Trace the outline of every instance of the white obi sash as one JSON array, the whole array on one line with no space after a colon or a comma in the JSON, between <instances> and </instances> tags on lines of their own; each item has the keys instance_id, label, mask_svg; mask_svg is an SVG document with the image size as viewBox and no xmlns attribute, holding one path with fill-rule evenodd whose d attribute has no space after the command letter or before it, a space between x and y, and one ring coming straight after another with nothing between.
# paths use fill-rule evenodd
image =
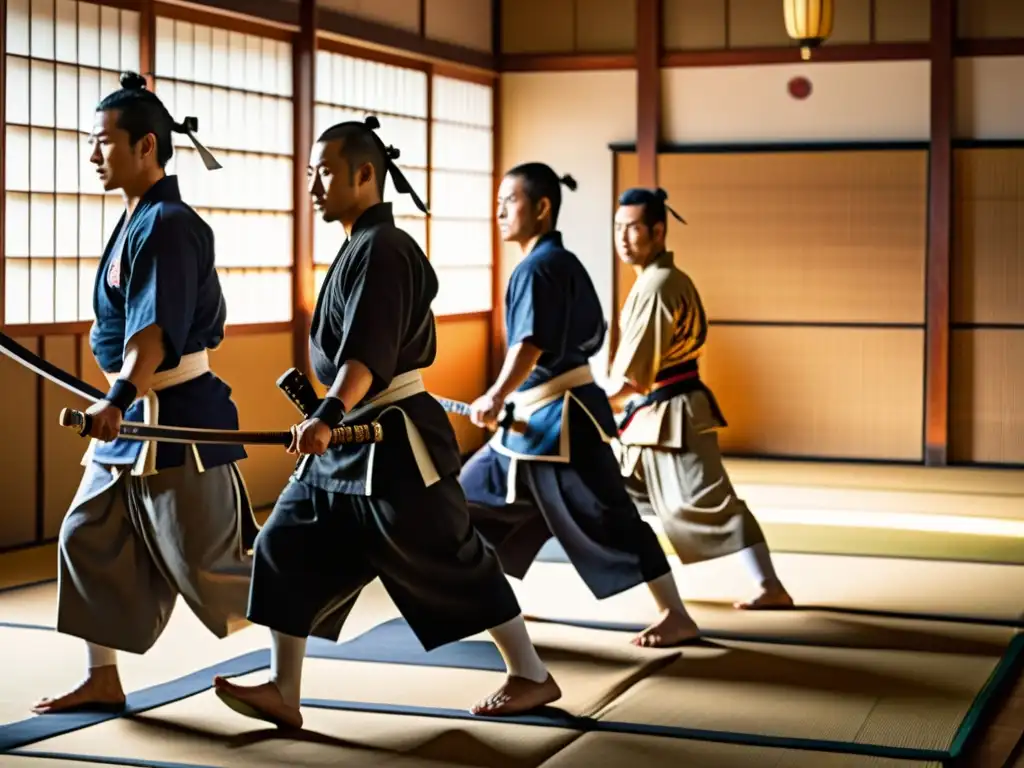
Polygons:
<instances>
[{"instance_id":1,"label":"white obi sash","mask_svg":"<svg viewBox=\"0 0 1024 768\"><path fill-rule=\"evenodd\" d=\"M421 477L425 486L429 486L439 481L440 477L429 451L416 425L399 405L392 405L403 400L426 391L420 370L413 370L394 377L387 389L367 400L353 410L345 414L342 424L349 424L364 421L366 414L386 406L375 415L375 421L390 410L397 410L402 414L409 443ZM364 480L364 494L368 496L373 494L373 472L377 443L370 443L369 452ZM312 457L308 455L303 457L296 471L296 476L304 469L305 465Z\"/></svg>"},{"instance_id":2,"label":"white obi sash","mask_svg":"<svg viewBox=\"0 0 1024 768\"><path fill-rule=\"evenodd\" d=\"M499 428L489 442L490 448L510 459L507 479L506 503L513 504L516 499L517 471L519 461L539 461L557 463L570 463L569 400L574 400L591 420L604 443L612 443L616 437L606 435L602 427L582 402L574 396L571 390L594 382L592 368L588 365L582 365L527 390L514 392L506 400L514 406L514 419L527 422L532 414L562 398L562 408L558 452L553 455L536 455L520 453L510 449L503 444L504 428Z\"/></svg>"},{"instance_id":3,"label":"white obi sash","mask_svg":"<svg viewBox=\"0 0 1024 768\"><path fill-rule=\"evenodd\" d=\"M207 349L182 356L176 368L155 373L151 381L150 389L139 398L143 401L143 412L142 423L151 426L159 425L159 402L156 392L190 381L211 371ZM149 476L157 473L156 467L157 441L143 441L139 455L132 467L131 474L137 476ZM81 461L82 466L88 466L96 449L97 439L91 439L90 444ZM191 444L199 471L204 472L197 445ZM119 372L103 373L111 386L120 375Z\"/></svg>"}]
</instances>

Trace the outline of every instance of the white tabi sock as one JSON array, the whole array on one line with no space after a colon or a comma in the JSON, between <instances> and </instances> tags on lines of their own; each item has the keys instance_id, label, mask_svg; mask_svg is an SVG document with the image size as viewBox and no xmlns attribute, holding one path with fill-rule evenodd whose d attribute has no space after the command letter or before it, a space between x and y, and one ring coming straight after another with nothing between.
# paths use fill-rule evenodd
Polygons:
<instances>
[{"instance_id":1,"label":"white tabi sock","mask_svg":"<svg viewBox=\"0 0 1024 768\"><path fill-rule=\"evenodd\" d=\"M738 554L742 560L746 569L754 581L763 589L781 584L774 569L769 549L765 543L761 543L740 550Z\"/></svg>"},{"instance_id":2,"label":"white tabi sock","mask_svg":"<svg viewBox=\"0 0 1024 768\"><path fill-rule=\"evenodd\" d=\"M676 612L685 616L690 616L684 605L674 578L672 571L663 575L647 583L659 611Z\"/></svg>"},{"instance_id":3,"label":"white tabi sock","mask_svg":"<svg viewBox=\"0 0 1024 768\"><path fill-rule=\"evenodd\" d=\"M545 682L549 675L548 671L531 640L522 614L513 619L490 629L489 632L506 663L509 675L520 677L539 683Z\"/></svg>"},{"instance_id":4,"label":"white tabi sock","mask_svg":"<svg viewBox=\"0 0 1024 768\"><path fill-rule=\"evenodd\" d=\"M88 668L91 670L101 667L116 666L117 662L116 654L116 650L89 642L86 643Z\"/></svg>"},{"instance_id":5,"label":"white tabi sock","mask_svg":"<svg viewBox=\"0 0 1024 768\"><path fill-rule=\"evenodd\" d=\"M272 646L271 669L270 679L277 687L285 703L290 706L298 707L300 700L301 679L303 662L306 649L307 638L288 635L271 630Z\"/></svg>"}]
</instances>

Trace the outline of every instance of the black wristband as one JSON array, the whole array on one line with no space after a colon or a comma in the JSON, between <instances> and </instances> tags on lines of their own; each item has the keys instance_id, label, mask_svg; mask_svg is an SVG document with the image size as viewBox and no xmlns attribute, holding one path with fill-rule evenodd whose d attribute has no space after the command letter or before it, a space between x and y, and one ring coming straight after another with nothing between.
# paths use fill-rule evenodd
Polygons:
<instances>
[{"instance_id":1,"label":"black wristband","mask_svg":"<svg viewBox=\"0 0 1024 768\"><path fill-rule=\"evenodd\" d=\"M321 401L319 406L310 417L318 419L326 424L332 429L338 426L345 414L344 404L339 398L333 397L325 397Z\"/></svg>"},{"instance_id":2,"label":"black wristband","mask_svg":"<svg viewBox=\"0 0 1024 768\"><path fill-rule=\"evenodd\" d=\"M120 410L123 415L135 400L137 395L137 388L128 380L119 378L114 382L105 398L109 402Z\"/></svg>"}]
</instances>

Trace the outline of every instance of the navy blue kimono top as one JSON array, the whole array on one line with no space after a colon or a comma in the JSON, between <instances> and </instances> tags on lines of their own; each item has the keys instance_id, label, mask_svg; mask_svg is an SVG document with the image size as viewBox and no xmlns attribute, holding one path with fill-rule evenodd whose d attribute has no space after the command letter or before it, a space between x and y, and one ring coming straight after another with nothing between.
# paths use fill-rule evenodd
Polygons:
<instances>
[{"instance_id":1,"label":"navy blue kimono top","mask_svg":"<svg viewBox=\"0 0 1024 768\"><path fill-rule=\"evenodd\" d=\"M429 367L436 356L436 328L431 306L439 288L435 271L414 239L395 225L391 203L380 203L364 211L352 227L351 234L332 263L323 282L311 322L310 355L315 375L324 386L331 387L344 363L354 360L364 364L374 376L367 398L385 391L397 375ZM296 479L323 490L364 496L369 465L370 444L331 447L323 456L311 456L299 464ZM462 467L456 435L443 409L433 396L425 391L391 404L404 412L420 434L440 478L454 474ZM402 485L423 486L413 479L419 474L406 433L405 421L400 412L392 410L379 416L385 439L374 447L375 496L398 491ZM357 417L358 423L368 423L389 406L374 408Z\"/></svg>"},{"instance_id":2,"label":"navy blue kimono top","mask_svg":"<svg viewBox=\"0 0 1024 768\"><path fill-rule=\"evenodd\" d=\"M101 369L107 373L121 370L126 342L141 331L154 324L162 329L166 355L158 371L175 368L183 355L217 347L224 337L226 307L215 266L213 231L191 207L182 201L176 176L165 176L147 191L126 224L124 213L111 236L97 270L93 301L95 320L90 333L91 349ZM238 430L238 417L229 386L210 371L193 380L157 392L160 425ZM129 465L135 462L143 443L119 438L109 443L97 443L92 459L103 464ZM203 467L209 468L246 458L244 446L197 445ZM190 445L162 442L157 449L156 470L182 466ZM140 399L127 409L125 421L142 421L144 405Z\"/></svg>"},{"instance_id":3,"label":"navy blue kimono top","mask_svg":"<svg viewBox=\"0 0 1024 768\"><path fill-rule=\"evenodd\" d=\"M598 296L588 273L576 255L564 248L561 232L553 231L540 238L530 253L513 271L506 292L506 327L508 348L525 341L541 349L541 355L534 369L518 390L524 391L581 366L589 365L589 360L602 346L607 327ZM502 445L514 452L538 457L557 454L562 420L563 400L559 399L531 414L529 435L522 435L506 431L502 437ZM605 392L595 383L573 388L573 393L609 436L617 434L614 418Z\"/></svg>"}]
</instances>

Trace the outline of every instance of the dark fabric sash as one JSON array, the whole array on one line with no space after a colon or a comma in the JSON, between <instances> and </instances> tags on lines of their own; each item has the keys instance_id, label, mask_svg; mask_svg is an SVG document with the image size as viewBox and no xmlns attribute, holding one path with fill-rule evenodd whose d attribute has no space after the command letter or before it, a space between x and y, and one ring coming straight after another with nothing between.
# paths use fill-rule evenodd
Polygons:
<instances>
[{"instance_id":1,"label":"dark fabric sash","mask_svg":"<svg viewBox=\"0 0 1024 768\"><path fill-rule=\"evenodd\" d=\"M697 361L692 360L661 370L656 376L654 389L642 399L631 401L627 406L618 427L620 435L625 431L635 414L641 409L660 402L666 402L680 395L689 394L696 391L702 391L707 397L713 414L724 425L728 425L713 394L700 378Z\"/></svg>"}]
</instances>

